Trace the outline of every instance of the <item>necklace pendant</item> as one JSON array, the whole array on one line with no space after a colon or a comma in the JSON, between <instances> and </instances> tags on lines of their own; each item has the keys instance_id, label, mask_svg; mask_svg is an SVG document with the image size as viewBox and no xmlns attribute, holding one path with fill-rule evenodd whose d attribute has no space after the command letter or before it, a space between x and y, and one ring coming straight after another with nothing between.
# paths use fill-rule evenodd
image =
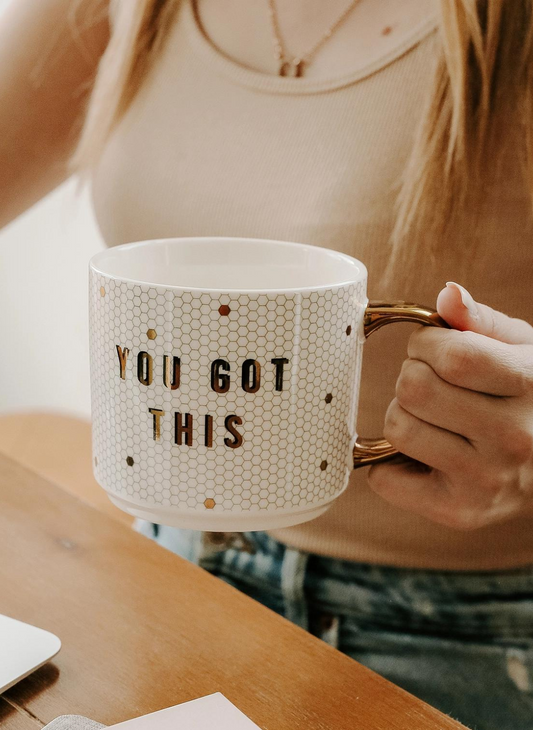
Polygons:
<instances>
[{"instance_id":1,"label":"necklace pendant","mask_svg":"<svg viewBox=\"0 0 533 730\"><path fill-rule=\"evenodd\" d=\"M279 75L285 77L303 77L304 63L302 59L295 58L291 61L285 60L281 63L279 70Z\"/></svg>"}]
</instances>

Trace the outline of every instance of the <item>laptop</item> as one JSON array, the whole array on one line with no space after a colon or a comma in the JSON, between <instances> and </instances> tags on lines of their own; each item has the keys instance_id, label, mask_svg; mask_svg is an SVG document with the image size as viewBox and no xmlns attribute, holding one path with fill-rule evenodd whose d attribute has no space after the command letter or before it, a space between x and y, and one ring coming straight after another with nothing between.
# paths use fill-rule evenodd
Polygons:
<instances>
[{"instance_id":1,"label":"laptop","mask_svg":"<svg viewBox=\"0 0 533 730\"><path fill-rule=\"evenodd\" d=\"M59 638L52 633L1 614L0 615L0 694L41 666L51 659L59 652L61 645Z\"/></svg>"}]
</instances>

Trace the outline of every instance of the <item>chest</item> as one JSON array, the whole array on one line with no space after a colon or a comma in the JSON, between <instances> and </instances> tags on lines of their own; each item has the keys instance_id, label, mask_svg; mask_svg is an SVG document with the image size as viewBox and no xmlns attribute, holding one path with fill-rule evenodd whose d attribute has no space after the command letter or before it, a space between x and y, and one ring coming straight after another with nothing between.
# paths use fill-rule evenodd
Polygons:
<instances>
[{"instance_id":1,"label":"chest","mask_svg":"<svg viewBox=\"0 0 533 730\"><path fill-rule=\"evenodd\" d=\"M465 217L457 234L464 249L476 250L468 269L461 268L461 246L443 250L433 265L421 254L415 290L405 291L406 272L399 266L395 291L383 291L379 277L386 265L398 189L430 85L434 59L434 41L429 35L392 62L342 82L307 87L306 93L288 93L279 86L269 86L270 75L240 73L235 66L215 62L213 54L197 52L184 24L178 22L154 68L111 138L93 178L93 197L96 214L107 245L152 238L211 235L255 237L297 241L335 249L364 260L370 272L369 293L372 297L410 298L431 304L445 280L461 280L479 299L517 316L533 319L530 297L532 274L530 202L512 154L498 179L487 189L481 228Z\"/></svg>"},{"instance_id":2,"label":"chest","mask_svg":"<svg viewBox=\"0 0 533 730\"><path fill-rule=\"evenodd\" d=\"M188 235L234 235L285 238L331 247L361 256L376 248L375 239L388 236L399 177L406 160L430 75L419 56L427 56L428 49L418 48L388 67L355 83L318 93L293 94L264 92L233 81L187 50L187 39L174 37L112 137L93 179L93 194L96 213L106 241L111 245L141 238ZM399 73L406 83L398 84Z\"/></svg>"}]
</instances>

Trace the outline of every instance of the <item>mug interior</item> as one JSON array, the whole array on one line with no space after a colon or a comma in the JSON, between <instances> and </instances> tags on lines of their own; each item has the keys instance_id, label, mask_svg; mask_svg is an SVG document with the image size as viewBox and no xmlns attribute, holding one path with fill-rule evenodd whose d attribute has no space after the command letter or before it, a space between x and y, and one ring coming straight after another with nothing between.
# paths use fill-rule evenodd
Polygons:
<instances>
[{"instance_id":1,"label":"mug interior","mask_svg":"<svg viewBox=\"0 0 533 730\"><path fill-rule=\"evenodd\" d=\"M325 248L298 243L256 239L220 237L204 238L180 238L145 241L117 246L96 254L91 260L92 269L108 277L139 283L147 283L168 287L221 291L276 291L327 288L367 279L366 267L360 261L345 254Z\"/></svg>"}]
</instances>

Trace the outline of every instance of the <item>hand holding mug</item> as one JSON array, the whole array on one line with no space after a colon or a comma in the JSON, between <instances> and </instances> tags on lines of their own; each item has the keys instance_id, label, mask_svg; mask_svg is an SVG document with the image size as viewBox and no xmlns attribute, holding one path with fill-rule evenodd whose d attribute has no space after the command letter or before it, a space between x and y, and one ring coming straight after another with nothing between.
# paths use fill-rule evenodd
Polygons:
<instances>
[{"instance_id":1,"label":"hand holding mug","mask_svg":"<svg viewBox=\"0 0 533 730\"><path fill-rule=\"evenodd\" d=\"M519 319L513 319L482 304L475 303L467 291L452 282L438 294L437 311L453 330L420 328L411 335L407 357L397 383L396 395L386 414L385 435L400 452L409 458L400 463L380 464L369 469L369 484L373 490L394 505L421 515L432 521L460 530L471 530L503 520L531 508L533 501L533 327Z\"/></svg>"}]
</instances>

